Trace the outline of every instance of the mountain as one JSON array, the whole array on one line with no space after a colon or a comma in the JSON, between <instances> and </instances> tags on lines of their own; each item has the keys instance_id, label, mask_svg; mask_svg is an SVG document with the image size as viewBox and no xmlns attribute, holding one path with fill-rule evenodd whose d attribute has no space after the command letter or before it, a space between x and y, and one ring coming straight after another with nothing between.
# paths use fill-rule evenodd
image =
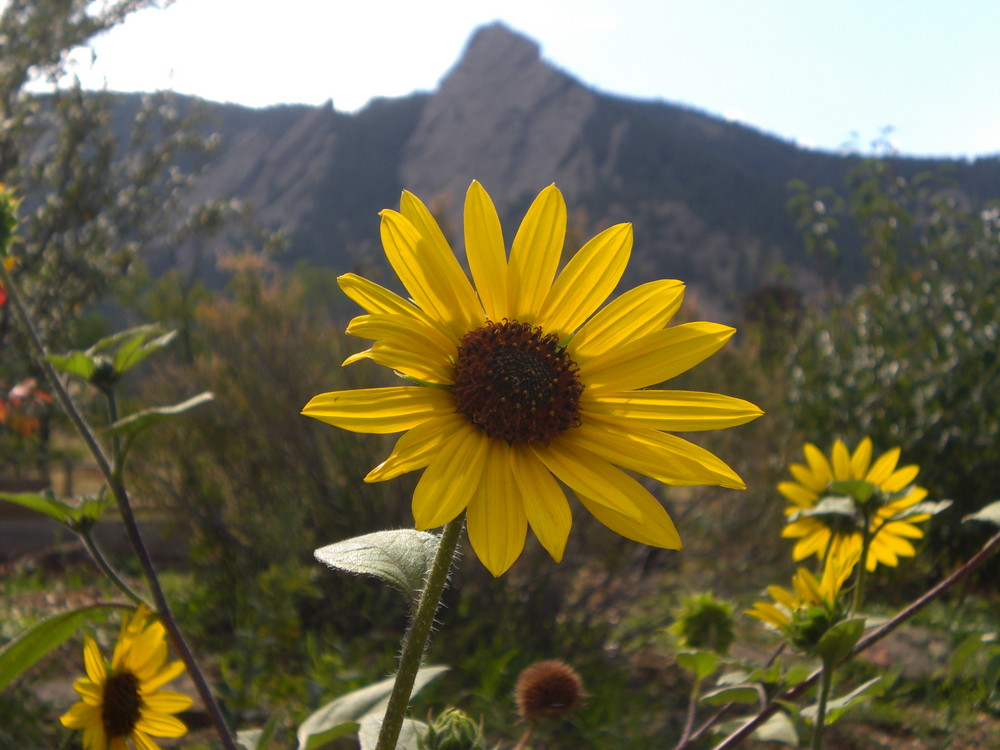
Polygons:
<instances>
[{"instance_id":1,"label":"mountain","mask_svg":"<svg viewBox=\"0 0 1000 750\"><path fill-rule=\"evenodd\" d=\"M660 277L682 278L701 309L732 318L744 296L774 283L790 283L807 295L821 283L786 210L789 181L797 177L815 185L842 186L851 160L843 156L806 150L759 131L665 102L630 99L599 92L541 59L539 45L498 23L477 30L459 60L433 93L375 100L357 114L338 113L333 107L282 106L259 110L202 101L209 125L224 145L200 174L194 199L234 197L250 200L263 224L284 227L292 242L287 261L305 260L342 271L381 262L377 211L397 206L401 189L411 189L438 212L451 236L459 239L462 198L472 178L480 180L495 200L509 240L533 195L553 181L565 194L570 210L571 235L577 243L612 223L631 220L635 227L635 246L625 285ZM947 164L959 188L973 201L1000 196L1000 158L970 163L899 159L899 170L906 175ZM848 247L843 260L848 277L860 278L860 250Z\"/></svg>"}]
</instances>

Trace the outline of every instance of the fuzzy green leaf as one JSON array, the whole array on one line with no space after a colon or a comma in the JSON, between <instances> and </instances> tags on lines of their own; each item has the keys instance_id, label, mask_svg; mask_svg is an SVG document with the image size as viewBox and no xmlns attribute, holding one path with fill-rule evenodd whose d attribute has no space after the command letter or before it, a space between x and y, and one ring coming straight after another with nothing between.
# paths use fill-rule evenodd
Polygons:
<instances>
[{"instance_id":1,"label":"fuzzy green leaf","mask_svg":"<svg viewBox=\"0 0 1000 750\"><path fill-rule=\"evenodd\" d=\"M823 635L816 647L816 651L822 660L826 669L832 669L848 656L860 638L864 630L865 618L853 618L838 623L832 627Z\"/></svg>"},{"instance_id":2,"label":"fuzzy green leaf","mask_svg":"<svg viewBox=\"0 0 1000 750\"><path fill-rule=\"evenodd\" d=\"M262 728L238 730L237 735L237 743L245 750L267 750L268 747L278 725L278 721L280 717L280 711L271 717Z\"/></svg>"},{"instance_id":3,"label":"fuzzy green leaf","mask_svg":"<svg viewBox=\"0 0 1000 750\"><path fill-rule=\"evenodd\" d=\"M744 684L723 687L707 692L700 698L700 702L709 705L720 706L733 703L752 705L758 702L762 696L762 691L755 685Z\"/></svg>"},{"instance_id":4,"label":"fuzzy green leaf","mask_svg":"<svg viewBox=\"0 0 1000 750\"><path fill-rule=\"evenodd\" d=\"M771 716L760 726L752 732L751 736L758 741L765 741L776 742L799 748L799 739L793 723L786 713L779 711Z\"/></svg>"},{"instance_id":5,"label":"fuzzy green leaf","mask_svg":"<svg viewBox=\"0 0 1000 750\"><path fill-rule=\"evenodd\" d=\"M68 354L62 355L49 355L45 358L52 364L55 369L88 381L97 369L97 363L93 357L83 352L73 351Z\"/></svg>"},{"instance_id":6,"label":"fuzzy green leaf","mask_svg":"<svg viewBox=\"0 0 1000 750\"><path fill-rule=\"evenodd\" d=\"M395 679L392 677L339 697L315 711L299 727L297 733L299 750L310 750L319 747L336 738L357 731L362 720L369 715L380 716L385 712ZM417 694L423 687L449 668L442 666L430 666L422 668L418 671L411 696Z\"/></svg>"},{"instance_id":7,"label":"fuzzy green leaf","mask_svg":"<svg viewBox=\"0 0 1000 750\"><path fill-rule=\"evenodd\" d=\"M122 374L130 370L152 354L168 345L176 337L176 331L171 331L151 340L147 340L155 331L150 330L142 333L126 341L115 353L113 363L116 373Z\"/></svg>"},{"instance_id":8,"label":"fuzzy green leaf","mask_svg":"<svg viewBox=\"0 0 1000 750\"><path fill-rule=\"evenodd\" d=\"M17 493L0 493L0 501L7 501L37 512L61 522L63 522L72 517L74 508L49 494Z\"/></svg>"},{"instance_id":9,"label":"fuzzy green leaf","mask_svg":"<svg viewBox=\"0 0 1000 750\"><path fill-rule=\"evenodd\" d=\"M60 646L73 635L84 622L100 611L110 609L131 609L127 605L111 604L95 604L50 616L21 634L0 649L0 690L2 690L43 657Z\"/></svg>"},{"instance_id":10,"label":"fuzzy green leaf","mask_svg":"<svg viewBox=\"0 0 1000 750\"><path fill-rule=\"evenodd\" d=\"M691 651L679 652L676 656L678 663L685 669L692 673L700 680L705 678L714 672L718 663L718 656L715 652L704 650L699 651Z\"/></svg>"},{"instance_id":11,"label":"fuzzy green leaf","mask_svg":"<svg viewBox=\"0 0 1000 750\"><path fill-rule=\"evenodd\" d=\"M317 549L314 554L319 561L333 568L350 573L373 576L400 590L412 601L416 600L424 584L424 580L436 553L439 543L439 537L432 533L408 529L400 529L373 533L349 539Z\"/></svg>"},{"instance_id":12,"label":"fuzzy green leaf","mask_svg":"<svg viewBox=\"0 0 1000 750\"><path fill-rule=\"evenodd\" d=\"M868 681L849 693L837 699L830 700L827 704L825 721L826 725L831 725L853 706L861 701L876 697L882 692L881 677L877 677ZM818 706L815 704L802 710L801 715L805 718L814 723L818 713Z\"/></svg>"},{"instance_id":13,"label":"fuzzy green leaf","mask_svg":"<svg viewBox=\"0 0 1000 750\"><path fill-rule=\"evenodd\" d=\"M203 392L183 402L171 406L150 408L127 416L110 425L105 431L109 434L135 434L146 428L166 419L177 416L214 399L214 395L209 392Z\"/></svg>"}]
</instances>

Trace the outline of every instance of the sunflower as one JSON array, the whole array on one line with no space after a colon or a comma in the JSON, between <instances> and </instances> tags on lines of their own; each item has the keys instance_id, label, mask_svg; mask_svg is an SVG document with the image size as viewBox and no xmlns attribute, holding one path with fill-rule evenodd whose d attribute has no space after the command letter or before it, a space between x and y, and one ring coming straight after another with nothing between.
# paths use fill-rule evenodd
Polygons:
<instances>
[{"instance_id":1,"label":"sunflower","mask_svg":"<svg viewBox=\"0 0 1000 750\"><path fill-rule=\"evenodd\" d=\"M722 347L735 330L705 321L665 327L682 302L684 285L674 280L651 281L625 293L597 311L621 279L632 249L631 224L613 225L586 243L557 275L566 229L566 205L554 184L541 192L531 205L513 241L508 259L495 206L480 183L471 183L464 206L465 247L474 289L428 209L411 193L403 192L400 211L381 211L381 236L386 254L412 301L351 273L338 278L343 291L369 313L352 319L346 332L374 342L369 349L349 357L344 364L368 359L397 371L414 385L332 392L315 396L302 413L344 429L369 433L403 433L388 458L369 473L365 481L381 481L424 468L413 495L412 508L417 529L435 528L465 512L470 545L495 577L507 570L522 552L528 526L555 561L561 560L571 527L571 512L561 481L600 522L629 539L658 547L680 549L680 538L665 509L627 470L670 484L746 487L738 475L714 454L667 432L724 428L748 422L763 413L749 402L710 393L643 389L689 370Z\"/></svg>"},{"instance_id":2,"label":"sunflower","mask_svg":"<svg viewBox=\"0 0 1000 750\"><path fill-rule=\"evenodd\" d=\"M927 514L910 515L904 520L889 520L927 497L927 489L911 485L919 471L919 466L911 465L896 469L900 454L900 448L891 449L872 462L872 441L865 437L851 455L842 440L835 441L829 460L814 444L806 443L803 451L808 465L793 464L788 468L796 481L778 483L778 491L792 503L786 510L786 515L793 517L800 511L811 509L825 496L830 483L849 480L867 481L882 493L898 493L909 488L904 495L878 507L870 518L869 533L873 534L865 563L867 571L873 571L879 563L892 567L898 566L898 558L916 555L910 539L921 538L924 533L914 524L929 519ZM861 529L853 527L842 528L832 524L827 516L794 517L784 528L781 536L798 539L792 552L796 562L815 554L823 557L831 546L845 546L860 553L862 542Z\"/></svg>"},{"instance_id":3,"label":"sunflower","mask_svg":"<svg viewBox=\"0 0 1000 750\"><path fill-rule=\"evenodd\" d=\"M82 699L59 719L63 725L71 729L83 729L83 750L126 750L128 738L138 750L158 750L158 746L149 737L181 737L187 732L186 726L173 715L190 707L193 701L185 694L157 689L184 672L183 662L175 661L165 665L167 651L164 626L151 618L149 610L140 606L129 619L124 620L110 665L106 662L93 638L85 637L84 660L87 677L75 680L73 687Z\"/></svg>"}]
</instances>

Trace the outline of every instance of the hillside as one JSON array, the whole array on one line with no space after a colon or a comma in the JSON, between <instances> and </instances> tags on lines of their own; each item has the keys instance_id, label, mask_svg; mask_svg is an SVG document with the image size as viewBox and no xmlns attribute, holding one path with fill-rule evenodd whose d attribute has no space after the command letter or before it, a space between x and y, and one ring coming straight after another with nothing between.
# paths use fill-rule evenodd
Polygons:
<instances>
[{"instance_id":1,"label":"hillside","mask_svg":"<svg viewBox=\"0 0 1000 750\"><path fill-rule=\"evenodd\" d=\"M542 59L537 44L497 23L477 30L460 59L433 93L377 100L355 115L343 114L331 107L287 106L256 110L201 101L210 128L221 136L223 147L201 174L195 198L238 197L251 201L265 225L284 227L293 241L287 262L304 259L340 271L379 262L376 211L395 205L404 186L434 205L452 227L458 228L463 194L471 179L481 180L493 197L511 235L527 203L543 186L555 181L565 193L580 236L625 219L635 224L636 244L627 284L657 276L685 279L701 307L732 316L742 297L767 284L789 281L807 294L820 284L786 211L789 180L800 177L811 184L841 186L850 160L843 156L805 150L756 130L665 102L628 99L598 92ZM969 201L1000 196L1000 158L970 163L899 159L899 169L904 175L945 166ZM848 279L859 277L858 248L848 248L843 261Z\"/></svg>"}]
</instances>

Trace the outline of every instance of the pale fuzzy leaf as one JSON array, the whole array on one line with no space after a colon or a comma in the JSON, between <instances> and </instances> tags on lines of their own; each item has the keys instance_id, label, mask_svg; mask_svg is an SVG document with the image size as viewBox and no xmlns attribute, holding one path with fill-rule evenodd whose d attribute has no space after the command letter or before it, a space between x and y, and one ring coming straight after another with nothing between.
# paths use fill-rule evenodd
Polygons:
<instances>
[{"instance_id":1,"label":"pale fuzzy leaf","mask_svg":"<svg viewBox=\"0 0 1000 750\"><path fill-rule=\"evenodd\" d=\"M825 723L830 726L851 707L861 701L875 697L881 693L881 685L882 677L877 677L868 681L849 693L839 698L828 700ZM819 707L815 704L801 710L801 715L811 722L815 723Z\"/></svg>"},{"instance_id":2,"label":"pale fuzzy leaf","mask_svg":"<svg viewBox=\"0 0 1000 750\"><path fill-rule=\"evenodd\" d=\"M409 529L402 529L374 533L348 539L316 550L314 554L319 561L333 568L351 573L369 575L377 578L400 590L412 601L416 601L439 545L439 537L431 533Z\"/></svg>"},{"instance_id":3,"label":"pale fuzzy leaf","mask_svg":"<svg viewBox=\"0 0 1000 750\"><path fill-rule=\"evenodd\" d=\"M298 728L297 735L299 750L312 750L337 737L357 731L360 722L368 715L382 716L385 712L395 679L391 677L334 699L311 714ZM416 695L423 687L449 668L442 666L430 666L422 668L418 671L411 696Z\"/></svg>"},{"instance_id":4,"label":"pale fuzzy leaf","mask_svg":"<svg viewBox=\"0 0 1000 750\"><path fill-rule=\"evenodd\" d=\"M698 701L709 705L720 706L733 703L752 705L758 702L762 696L762 692L757 686L744 684L723 687L707 692Z\"/></svg>"},{"instance_id":5,"label":"pale fuzzy leaf","mask_svg":"<svg viewBox=\"0 0 1000 750\"><path fill-rule=\"evenodd\" d=\"M1000 526L1000 499L986 506L975 513L967 516L962 519L963 523L971 520L991 523L996 526Z\"/></svg>"},{"instance_id":6,"label":"pale fuzzy leaf","mask_svg":"<svg viewBox=\"0 0 1000 750\"><path fill-rule=\"evenodd\" d=\"M425 723L410 719L404 719L396 746L396 750L420 750L418 743L419 738L425 735L429 727ZM360 750L374 750L377 744L378 737L384 718L380 715L369 715L363 719L360 726L359 735Z\"/></svg>"},{"instance_id":7,"label":"pale fuzzy leaf","mask_svg":"<svg viewBox=\"0 0 1000 750\"><path fill-rule=\"evenodd\" d=\"M795 747L799 747L799 739L793 723L786 713L778 711L766 720L763 724L753 731L751 736L758 741L768 741L781 743Z\"/></svg>"}]
</instances>

